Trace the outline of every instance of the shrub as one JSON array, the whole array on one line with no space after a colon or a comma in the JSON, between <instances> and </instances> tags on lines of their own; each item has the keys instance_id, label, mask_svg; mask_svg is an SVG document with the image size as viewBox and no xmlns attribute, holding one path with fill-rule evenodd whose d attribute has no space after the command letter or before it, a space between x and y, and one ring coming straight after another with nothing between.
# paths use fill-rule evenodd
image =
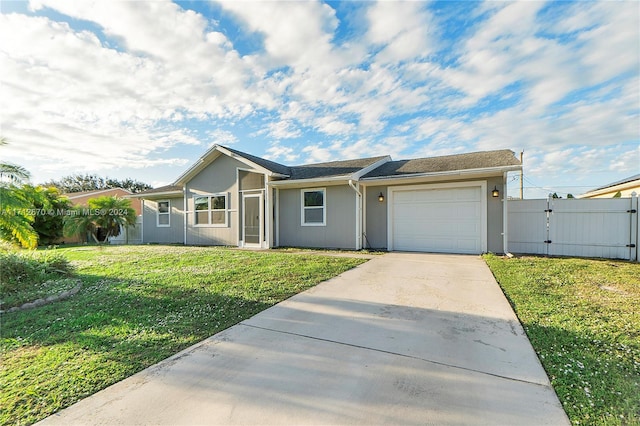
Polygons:
<instances>
[{"instance_id":1,"label":"shrub","mask_svg":"<svg viewBox=\"0 0 640 426\"><path fill-rule=\"evenodd\" d=\"M63 255L50 250L37 252L4 252L0 251L0 294L5 295L17 292L31 286L53 279L72 275L74 270L72 265Z\"/></svg>"}]
</instances>

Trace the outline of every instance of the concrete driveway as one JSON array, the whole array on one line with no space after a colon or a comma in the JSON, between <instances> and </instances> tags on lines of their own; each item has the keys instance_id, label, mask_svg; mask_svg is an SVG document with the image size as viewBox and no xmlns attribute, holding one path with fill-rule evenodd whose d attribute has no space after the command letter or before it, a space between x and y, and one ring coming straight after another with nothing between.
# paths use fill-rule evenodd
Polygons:
<instances>
[{"instance_id":1,"label":"concrete driveway","mask_svg":"<svg viewBox=\"0 0 640 426\"><path fill-rule=\"evenodd\" d=\"M569 423L545 373L512 310L484 262L475 256L399 253L386 254L300 294L92 396L44 420L42 424L378 424L444 424L557 425Z\"/></svg>"}]
</instances>

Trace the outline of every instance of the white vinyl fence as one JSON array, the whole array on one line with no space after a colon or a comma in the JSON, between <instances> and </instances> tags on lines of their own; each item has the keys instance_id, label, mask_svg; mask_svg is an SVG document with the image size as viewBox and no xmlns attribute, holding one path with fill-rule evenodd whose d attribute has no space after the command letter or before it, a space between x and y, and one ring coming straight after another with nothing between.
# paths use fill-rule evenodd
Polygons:
<instances>
[{"instance_id":1,"label":"white vinyl fence","mask_svg":"<svg viewBox=\"0 0 640 426\"><path fill-rule=\"evenodd\" d=\"M120 235L116 237L111 237L109 240L110 244L142 244L142 216L138 216L136 219L136 225L132 227L128 227L121 231Z\"/></svg>"},{"instance_id":2,"label":"white vinyl fence","mask_svg":"<svg viewBox=\"0 0 640 426\"><path fill-rule=\"evenodd\" d=\"M508 250L513 253L554 255L561 256L593 257L617 259L638 260L638 231L640 224L638 209L638 196L629 198L593 199L566 199L514 200L508 202Z\"/></svg>"}]
</instances>

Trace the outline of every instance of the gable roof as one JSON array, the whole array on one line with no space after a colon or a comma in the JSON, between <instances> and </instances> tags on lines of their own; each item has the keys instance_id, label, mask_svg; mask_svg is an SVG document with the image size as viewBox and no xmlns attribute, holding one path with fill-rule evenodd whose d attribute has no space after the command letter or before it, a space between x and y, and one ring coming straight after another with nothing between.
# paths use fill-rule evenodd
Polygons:
<instances>
[{"instance_id":1,"label":"gable roof","mask_svg":"<svg viewBox=\"0 0 640 426\"><path fill-rule=\"evenodd\" d=\"M288 177L289 167L258 157L236 150L215 144L203 155L193 165L177 178L173 185L183 185L199 173L205 168L222 155L226 155L236 159L256 169L261 170L271 175L275 175L281 177Z\"/></svg>"},{"instance_id":2,"label":"gable roof","mask_svg":"<svg viewBox=\"0 0 640 426\"><path fill-rule=\"evenodd\" d=\"M363 176L363 179L374 178L392 177L455 171L496 168L502 168L512 166L520 167L521 163L515 156L512 150L495 150L491 151L478 152L443 156L422 158L396 161L390 161L384 164Z\"/></svg>"}]
</instances>

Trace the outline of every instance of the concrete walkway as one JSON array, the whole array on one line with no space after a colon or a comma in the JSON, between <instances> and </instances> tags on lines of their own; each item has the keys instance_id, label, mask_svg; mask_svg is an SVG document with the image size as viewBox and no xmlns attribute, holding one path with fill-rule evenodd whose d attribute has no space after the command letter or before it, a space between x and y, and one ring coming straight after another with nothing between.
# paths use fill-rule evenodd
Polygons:
<instances>
[{"instance_id":1,"label":"concrete walkway","mask_svg":"<svg viewBox=\"0 0 640 426\"><path fill-rule=\"evenodd\" d=\"M352 424L563 425L569 423L541 365L514 314L484 262L476 256L394 253L375 257L363 265L300 294L92 396L44 420L41 424L278 424Z\"/></svg>"}]
</instances>

